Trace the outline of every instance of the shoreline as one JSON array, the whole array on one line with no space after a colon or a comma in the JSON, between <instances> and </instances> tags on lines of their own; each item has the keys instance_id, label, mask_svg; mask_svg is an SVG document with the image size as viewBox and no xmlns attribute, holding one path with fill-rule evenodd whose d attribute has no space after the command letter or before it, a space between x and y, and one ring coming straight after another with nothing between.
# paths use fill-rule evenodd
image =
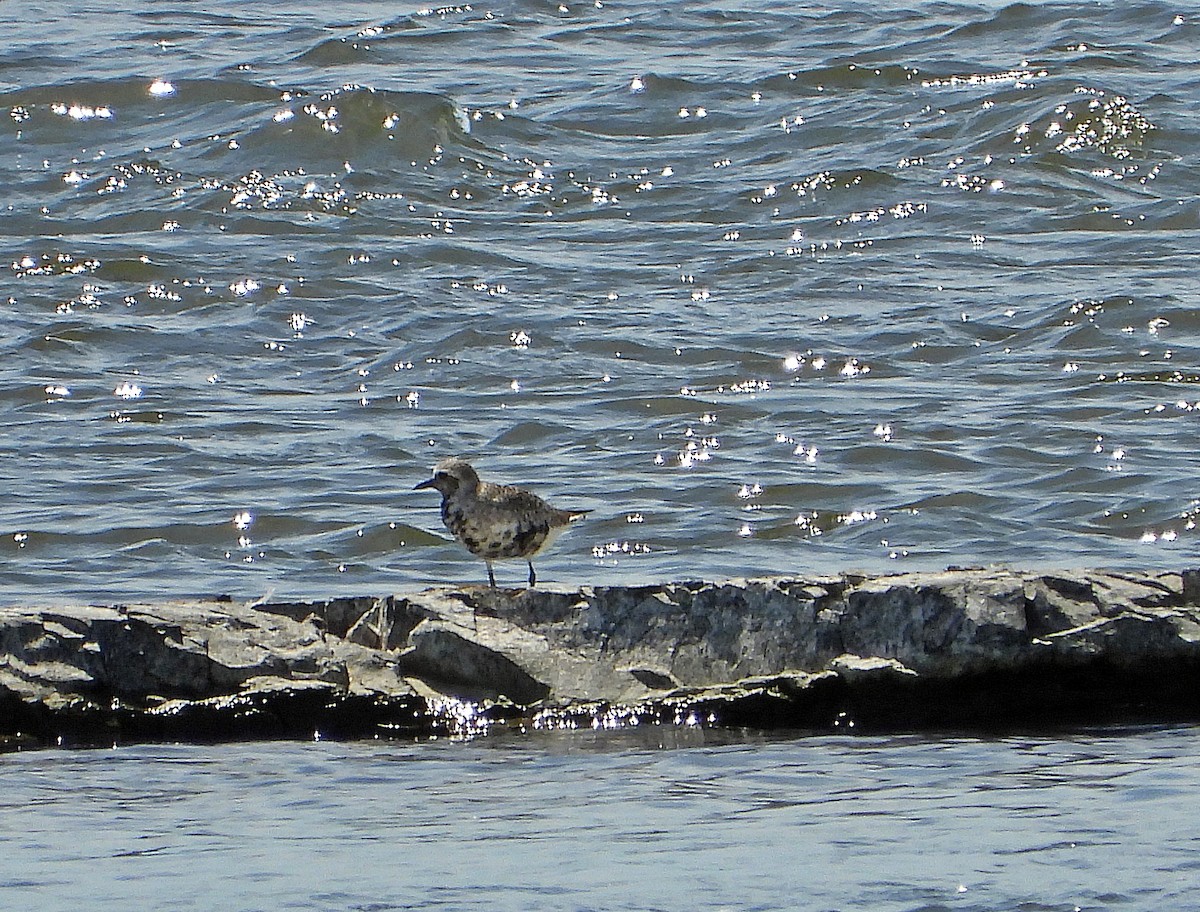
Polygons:
<instances>
[{"instance_id":1,"label":"shoreline","mask_svg":"<svg viewBox=\"0 0 1200 912\"><path fill-rule=\"evenodd\" d=\"M646 723L771 730L883 732L978 731L1200 721L1200 572L1027 571L987 568L872 576L855 574L605 587L514 589L451 587L388 596L271 603L193 600L141 605L0 608L0 751L47 746L79 746L156 741L471 737L495 730L622 728Z\"/></svg>"}]
</instances>

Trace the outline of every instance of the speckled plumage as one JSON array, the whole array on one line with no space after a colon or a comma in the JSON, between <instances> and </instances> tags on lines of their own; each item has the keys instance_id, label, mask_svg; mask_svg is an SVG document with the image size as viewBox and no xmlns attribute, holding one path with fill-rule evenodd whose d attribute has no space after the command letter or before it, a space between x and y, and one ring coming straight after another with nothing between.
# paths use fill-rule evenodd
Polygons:
<instances>
[{"instance_id":1,"label":"speckled plumage","mask_svg":"<svg viewBox=\"0 0 1200 912\"><path fill-rule=\"evenodd\" d=\"M449 458L438 463L431 478L417 485L415 489L434 488L442 494L441 515L445 526L470 552L486 561L490 585L496 586L491 562L502 559L521 558L529 562L529 586L534 586L537 578L530 559L549 545L559 532L591 511L558 509L534 494L516 487L481 481L471 465L460 458Z\"/></svg>"}]
</instances>

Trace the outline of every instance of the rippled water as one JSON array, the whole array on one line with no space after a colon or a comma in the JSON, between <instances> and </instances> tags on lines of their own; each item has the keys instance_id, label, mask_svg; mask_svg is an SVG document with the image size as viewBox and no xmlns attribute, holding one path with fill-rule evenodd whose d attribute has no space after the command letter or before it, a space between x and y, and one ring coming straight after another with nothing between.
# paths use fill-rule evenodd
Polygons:
<instances>
[{"instance_id":1,"label":"rippled water","mask_svg":"<svg viewBox=\"0 0 1200 912\"><path fill-rule=\"evenodd\" d=\"M221 593L323 596L484 579L483 568L446 539L430 492L410 492L440 456L471 455L486 477L524 484L593 516L541 560L541 578L566 584L843 569L938 568L950 563L1179 565L1195 552L1198 336L1197 217L1200 18L1167 3L784 3L508 2L437 9L358 2L281 12L278 3L131 6L100 2L66 19L29 14L8 24L0 59L0 162L8 179L0 227L7 273L0 372L3 600Z\"/></svg>"},{"instance_id":2,"label":"rippled water","mask_svg":"<svg viewBox=\"0 0 1200 912\"><path fill-rule=\"evenodd\" d=\"M676 750L657 750L653 736L569 735L532 742L486 741L477 745L275 744L213 747L162 747L0 756L0 898L8 908L47 910L159 908L251 910L535 909L872 909L880 912L1028 910L1181 909L1192 906L1199 848L1192 799L1200 784L1194 729L1166 729L1065 739L952 740L829 738L705 746L705 733L664 732Z\"/></svg>"}]
</instances>

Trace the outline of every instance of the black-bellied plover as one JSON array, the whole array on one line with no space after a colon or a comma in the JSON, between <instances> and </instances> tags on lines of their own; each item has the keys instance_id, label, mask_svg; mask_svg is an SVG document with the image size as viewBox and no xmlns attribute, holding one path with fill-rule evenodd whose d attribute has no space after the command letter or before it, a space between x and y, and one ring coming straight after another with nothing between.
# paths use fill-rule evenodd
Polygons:
<instances>
[{"instance_id":1,"label":"black-bellied plover","mask_svg":"<svg viewBox=\"0 0 1200 912\"><path fill-rule=\"evenodd\" d=\"M441 517L446 527L469 551L486 562L490 586L496 587L492 564L496 559L525 558L529 565L528 586L535 587L536 577L531 558L550 544L559 532L591 511L557 509L530 492L511 486L481 481L475 469L465 460L451 457L438 462L431 478L415 486L414 490L434 488L442 494Z\"/></svg>"}]
</instances>

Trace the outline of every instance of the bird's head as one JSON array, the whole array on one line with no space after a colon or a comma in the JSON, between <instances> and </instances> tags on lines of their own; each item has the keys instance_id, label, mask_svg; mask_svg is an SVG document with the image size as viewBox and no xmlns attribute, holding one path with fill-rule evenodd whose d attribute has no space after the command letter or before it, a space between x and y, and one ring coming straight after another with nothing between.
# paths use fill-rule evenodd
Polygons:
<instances>
[{"instance_id":1,"label":"bird's head","mask_svg":"<svg viewBox=\"0 0 1200 912\"><path fill-rule=\"evenodd\" d=\"M473 492L478 488L479 478L472 466L463 459L452 457L439 462L434 468L432 477L416 485L414 490L429 488L437 489L444 497L452 496L461 490Z\"/></svg>"}]
</instances>

